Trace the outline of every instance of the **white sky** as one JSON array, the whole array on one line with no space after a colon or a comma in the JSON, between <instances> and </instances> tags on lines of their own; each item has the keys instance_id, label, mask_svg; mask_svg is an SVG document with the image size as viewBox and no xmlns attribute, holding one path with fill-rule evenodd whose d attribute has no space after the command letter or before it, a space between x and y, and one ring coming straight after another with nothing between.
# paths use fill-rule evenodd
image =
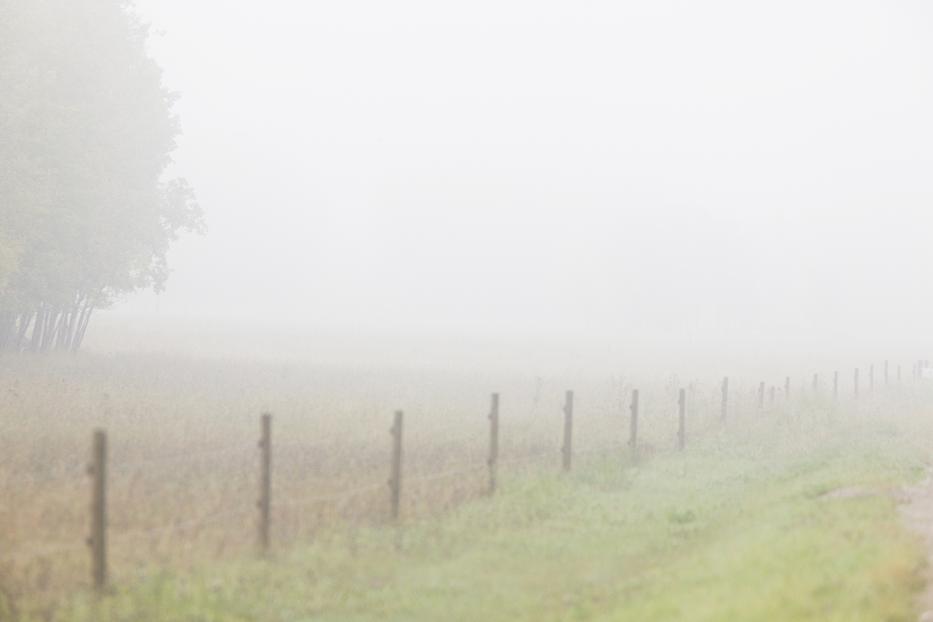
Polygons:
<instances>
[{"instance_id":1,"label":"white sky","mask_svg":"<svg viewBox=\"0 0 933 622\"><path fill-rule=\"evenodd\" d=\"M139 10L159 33L151 46L170 88L179 92L183 128L175 171L191 180L209 219L209 235L184 241L171 256L174 272L166 294L137 296L123 304L123 310L172 316L245 318L339 332L423 331L432 334L663 335L754 337L763 335L903 338L930 325L933 305L933 4L919 0L692 1L488 0L455 3L423 0L218 1L138 0Z\"/></svg>"}]
</instances>

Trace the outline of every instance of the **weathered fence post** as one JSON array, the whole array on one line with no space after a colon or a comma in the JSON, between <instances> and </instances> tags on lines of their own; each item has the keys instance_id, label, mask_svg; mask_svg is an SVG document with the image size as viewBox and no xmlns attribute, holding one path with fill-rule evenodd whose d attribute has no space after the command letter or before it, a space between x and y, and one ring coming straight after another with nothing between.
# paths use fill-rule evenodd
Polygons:
<instances>
[{"instance_id":1,"label":"weathered fence post","mask_svg":"<svg viewBox=\"0 0 933 622\"><path fill-rule=\"evenodd\" d=\"M392 436L393 443L392 450L391 471L389 483L390 491L390 501L391 517L393 521L397 521L400 516L400 509L402 478L403 425L404 417L403 411L396 411L394 417L394 422L390 432Z\"/></svg>"},{"instance_id":2,"label":"weathered fence post","mask_svg":"<svg viewBox=\"0 0 933 622\"><path fill-rule=\"evenodd\" d=\"M833 389L833 396L834 400L838 400L839 392L839 374L838 370L834 372Z\"/></svg>"},{"instance_id":3,"label":"weathered fence post","mask_svg":"<svg viewBox=\"0 0 933 622\"><path fill-rule=\"evenodd\" d=\"M766 382L762 381L759 386L758 397L758 405L759 409L763 409L764 405L765 397L765 383Z\"/></svg>"},{"instance_id":4,"label":"weathered fence post","mask_svg":"<svg viewBox=\"0 0 933 622\"><path fill-rule=\"evenodd\" d=\"M91 509L91 532L87 542L91 550L92 566L92 580L94 588L99 592L104 590L108 581L107 550L107 435L105 430L98 429L94 431L91 462L88 468L88 473L92 479Z\"/></svg>"},{"instance_id":5,"label":"weathered fence post","mask_svg":"<svg viewBox=\"0 0 933 622\"><path fill-rule=\"evenodd\" d=\"M563 469L566 473L571 470L572 462L572 443L573 421L574 397L574 391L567 390L565 397L565 403L563 408L564 416L563 444L562 449L562 463Z\"/></svg>"},{"instance_id":6,"label":"weathered fence post","mask_svg":"<svg viewBox=\"0 0 933 622\"><path fill-rule=\"evenodd\" d=\"M493 393L491 397L491 407L489 415L490 429L490 438L488 464L489 474L489 494L494 495L497 485L497 468L499 449L499 393Z\"/></svg>"},{"instance_id":7,"label":"weathered fence post","mask_svg":"<svg viewBox=\"0 0 933 622\"><path fill-rule=\"evenodd\" d=\"M272 445L271 441L272 415L264 412L261 417L261 438L259 442L261 468L260 477L260 496L257 504L259 511L258 537L260 551L264 554L268 552L270 544L271 498L271 471Z\"/></svg>"},{"instance_id":8,"label":"weathered fence post","mask_svg":"<svg viewBox=\"0 0 933 622\"><path fill-rule=\"evenodd\" d=\"M630 424L629 445L633 461L637 461L638 455L638 428L639 406L639 390L635 388L632 392L630 411Z\"/></svg>"},{"instance_id":9,"label":"weathered fence post","mask_svg":"<svg viewBox=\"0 0 933 622\"><path fill-rule=\"evenodd\" d=\"M874 375L875 377L874 371L875 367L874 364L871 364L869 370L869 393L873 392L874 386Z\"/></svg>"},{"instance_id":10,"label":"weathered fence post","mask_svg":"<svg viewBox=\"0 0 933 622\"><path fill-rule=\"evenodd\" d=\"M856 368L854 372L854 395L855 399L859 399L859 368Z\"/></svg>"},{"instance_id":11,"label":"weathered fence post","mask_svg":"<svg viewBox=\"0 0 933 622\"><path fill-rule=\"evenodd\" d=\"M791 381L790 377L786 377L785 382L785 400L790 400L791 394Z\"/></svg>"},{"instance_id":12,"label":"weathered fence post","mask_svg":"<svg viewBox=\"0 0 933 622\"><path fill-rule=\"evenodd\" d=\"M721 391L721 418L724 422L727 418L728 412L729 384L729 378L725 377L722 382Z\"/></svg>"},{"instance_id":13,"label":"weathered fence post","mask_svg":"<svg viewBox=\"0 0 933 622\"><path fill-rule=\"evenodd\" d=\"M685 389L681 388L679 393L678 408L679 421L678 424L678 447L679 451L683 451L685 448L686 437L685 439L686 427L686 393Z\"/></svg>"}]
</instances>

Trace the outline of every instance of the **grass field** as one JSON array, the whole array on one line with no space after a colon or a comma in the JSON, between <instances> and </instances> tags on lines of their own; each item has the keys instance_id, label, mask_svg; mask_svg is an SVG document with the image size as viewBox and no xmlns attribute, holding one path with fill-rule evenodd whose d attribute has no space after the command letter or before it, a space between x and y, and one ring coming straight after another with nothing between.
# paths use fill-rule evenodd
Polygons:
<instances>
[{"instance_id":1,"label":"grass field","mask_svg":"<svg viewBox=\"0 0 933 622\"><path fill-rule=\"evenodd\" d=\"M86 487L57 488L49 482L71 477L66 457L84 451L99 379L111 379L109 429L126 443L125 455L146 468L114 495L114 584L111 594L98 600L82 587L87 553L80 549L36 563L1 566L5 600L0 619L81 621L160 620L913 620L925 552L902 526L895 510L898 487L924 475L933 428L925 419L924 393L892 390L856 404L832 405L812 397L786 409L738 410L728 426L715 424L714 403L697 399L687 452L670 452L674 428L666 405L646 410L646 458L634 466L622 452L621 386L584 385L579 417L580 453L572 475L558 474L560 388L554 382L529 392L527 379L512 378L514 426L503 429L504 454L534 459L503 469L501 490L494 499L482 497L482 475L412 488L400 527L385 523L383 490L376 489L366 502L313 514L299 504L294 513L309 520L289 522L284 511L273 524L280 532L270 558L257 560L252 549L253 514L234 515L212 529L176 529L140 539L118 537L134 522L148 528L181 513L201 514L246 495L245 509L253 502L253 463L246 459L242 474L215 457L158 470L162 453L174 456L187 445L207 448L206 435L255 447L254 403L225 423L219 413L234 413L237 396L225 397L224 390L251 378L241 391L290 396L273 405L276 412L334 409L330 416L283 418L282 445L303 433L339 435L309 462L284 457L274 498L287 501L313 490L339 490L359 481L384 486L389 401L414 401L410 469L413 477L453 466L483 464L486 403L479 387L503 378L425 379L419 401L387 389L405 385L406 378L320 381L320 376L249 368L241 374L195 363L154 380L148 372L156 363L96 362L79 373L64 363L22 371L20 381L58 388L51 392L4 398L5 417L26 399L34 406L72 394L76 417L55 429L4 420L5 439L32 431L31 441L8 450L0 466L8 500L0 523L5 547L22 552L31 541L80 537L85 521ZM183 376L200 390L171 393L170 385ZM670 396L663 388L651 395L657 403ZM34 495L19 479L30 472ZM330 387L323 407L321 385ZM169 421L185 432L167 430Z\"/></svg>"}]
</instances>

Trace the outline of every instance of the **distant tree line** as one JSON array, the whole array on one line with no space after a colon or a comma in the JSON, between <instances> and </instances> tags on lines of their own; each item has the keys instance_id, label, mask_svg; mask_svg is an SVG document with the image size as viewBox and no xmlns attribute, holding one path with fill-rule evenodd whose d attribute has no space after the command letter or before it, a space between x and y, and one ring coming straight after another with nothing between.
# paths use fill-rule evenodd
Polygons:
<instances>
[{"instance_id":1,"label":"distant tree line","mask_svg":"<svg viewBox=\"0 0 933 622\"><path fill-rule=\"evenodd\" d=\"M142 289L162 290L168 274L165 251L181 232L202 230L202 215L186 180L165 178L180 128L173 110L174 97L162 85L161 70L146 52L148 32L126 0L0 0L0 350L29 351L78 350L95 310L108 306L119 296Z\"/></svg>"}]
</instances>

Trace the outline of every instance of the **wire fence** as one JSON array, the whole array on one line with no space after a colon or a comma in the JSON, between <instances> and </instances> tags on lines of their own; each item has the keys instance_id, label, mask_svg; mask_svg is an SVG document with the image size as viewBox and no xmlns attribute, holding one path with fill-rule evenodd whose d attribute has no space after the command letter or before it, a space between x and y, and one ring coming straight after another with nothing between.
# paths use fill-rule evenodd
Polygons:
<instances>
[{"instance_id":1,"label":"wire fence","mask_svg":"<svg viewBox=\"0 0 933 622\"><path fill-rule=\"evenodd\" d=\"M336 490L300 495L297 483L282 491L273 487L273 454L307 455L316 452L329 452L340 446L340 438L310 443L291 440L274 444L271 439L271 416L263 415L263 439L257 444L234 444L109 463L106 450L95 452L91 465L71 464L55 476L69 479L82 472L89 475L93 484L90 524L96 528L87 540L16 543L15 549L0 552L0 564L26 564L90 551L93 585L100 590L108 583L108 544L192 537L207 528L236 520L238 530L245 525L266 536L260 536L259 549L268 550L271 510L296 512L324 506L340 514L351 502L367 497L373 505L384 504L383 524L398 517L398 504L406 490L461 482L460 488L471 488L472 497L495 495L497 478L504 472L519 473L546 468L569 471L573 468L572 457L619 457L637 464L640 446L639 426L645 424L638 411L646 407L635 389L630 389L628 416L620 422L614 438L602 438L598 444L574 448L574 405L572 392L568 392L561 413L561 447L501 446L497 397L494 393L489 430L484 434L474 433L462 439L443 439L452 446L488 442L487 460L447 464L435 471L422 469L406 472L401 468L403 443L399 412L393 434L385 478L357 484L331 482ZM149 528L109 528L108 515L114 500L107 495L108 476L141 472L157 467L176 468L228 458L237 462L254 459L259 453L259 487L240 497L250 500L235 506L214 508L202 516L182 518ZM662 451L681 450L702 436L721 428L744 412L787 410L807 399L841 399L837 372L833 383L821 382L817 375L810 386L793 392L790 381L746 387L729 387L728 379L708 390L692 385L681 390L679 413L676 390L664 392L669 404L655 403L654 409L670 410L671 416L657 417L648 425L666 425L669 442ZM853 391L849 399L860 400L880 382L871 371L867 387L859 385L857 372L853 377ZM928 363L915 364L913 382L920 382ZM527 421L509 431L518 438L531 430ZM106 443L106 430L97 430L94 443ZM890 386L890 373L883 375L884 386Z\"/></svg>"}]
</instances>

